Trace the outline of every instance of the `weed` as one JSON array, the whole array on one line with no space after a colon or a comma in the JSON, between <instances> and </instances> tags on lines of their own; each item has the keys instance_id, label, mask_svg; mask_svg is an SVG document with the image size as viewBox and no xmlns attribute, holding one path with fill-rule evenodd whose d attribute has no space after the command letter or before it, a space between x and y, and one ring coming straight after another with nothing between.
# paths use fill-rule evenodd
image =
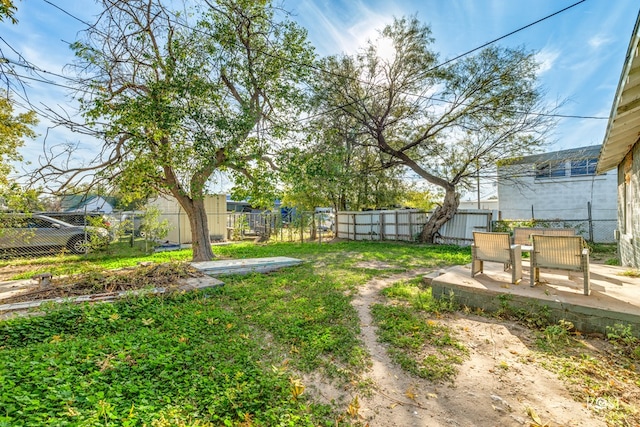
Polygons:
<instances>
[{"instance_id":1,"label":"weed","mask_svg":"<svg viewBox=\"0 0 640 427\"><path fill-rule=\"evenodd\" d=\"M556 350L561 349L570 344L571 338L571 333L574 329L574 326L572 322L561 319L555 324L547 326L543 331L538 333L538 338L537 342L540 347L546 350Z\"/></svg>"},{"instance_id":2,"label":"weed","mask_svg":"<svg viewBox=\"0 0 640 427\"><path fill-rule=\"evenodd\" d=\"M541 305L537 302L530 303L525 307L519 307L512 305L512 295L508 294L501 294L497 296L500 307L494 314L496 317L501 318L513 319L523 323L532 328L538 329L546 327L550 322L550 312L549 307L545 305Z\"/></svg>"},{"instance_id":3,"label":"weed","mask_svg":"<svg viewBox=\"0 0 640 427\"><path fill-rule=\"evenodd\" d=\"M389 298L394 298L408 302L413 307L419 310L432 313L454 312L459 308L452 291L447 297L437 298L433 297L431 288L423 289L421 278L415 278L410 280L405 280L395 283L391 287L384 289L382 293Z\"/></svg>"},{"instance_id":4,"label":"weed","mask_svg":"<svg viewBox=\"0 0 640 427\"><path fill-rule=\"evenodd\" d=\"M457 372L457 367L463 360L468 351L461 343L456 340L451 330L435 321L428 318L425 313L416 312L408 307L377 304L372 307L372 314L378 326L380 341L390 344L389 353L392 359L404 369L418 376L436 381L451 380Z\"/></svg>"},{"instance_id":5,"label":"weed","mask_svg":"<svg viewBox=\"0 0 640 427\"><path fill-rule=\"evenodd\" d=\"M636 270L625 270L624 272L620 273L619 274L619 275L629 277L636 278L640 277L640 271Z\"/></svg>"},{"instance_id":6,"label":"weed","mask_svg":"<svg viewBox=\"0 0 640 427\"><path fill-rule=\"evenodd\" d=\"M614 327L607 327L607 338L621 354L633 360L640 361L640 339L633 332L631 325L616 324Z\"/></svg>"}]
</instances>

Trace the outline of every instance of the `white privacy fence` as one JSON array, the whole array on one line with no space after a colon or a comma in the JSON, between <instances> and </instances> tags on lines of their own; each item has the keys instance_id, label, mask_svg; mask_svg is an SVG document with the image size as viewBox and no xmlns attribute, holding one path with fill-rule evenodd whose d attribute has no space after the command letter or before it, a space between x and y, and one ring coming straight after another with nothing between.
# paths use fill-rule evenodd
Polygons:
<instances>
[{"instance_id":1,"label":"white privacy fence","mask_svg":"<svg viewBox=\"0 0 640 427\"><path fill-rule=\"evenodd\" d=\"M355 212L343 211L336 214L337 237L352 240L384 240L415 241L428 219L429 213L423 211L406 209L408 210L386 210ZM470 245L473 240L473 231L489 231L491 226L492 211L482 210L459 210L453 218L441 227L436 242L441 243L463 245Z\"/></svg>"}]
</instances>

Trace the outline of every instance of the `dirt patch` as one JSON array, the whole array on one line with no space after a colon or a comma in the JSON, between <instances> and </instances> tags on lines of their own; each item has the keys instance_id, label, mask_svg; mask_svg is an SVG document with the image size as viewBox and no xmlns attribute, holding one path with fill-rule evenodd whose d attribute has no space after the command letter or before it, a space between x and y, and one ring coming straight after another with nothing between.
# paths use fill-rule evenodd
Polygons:
<instances>
[{"instance_id":1,"label":"dirt patch","mask_svg":"<svg viewBox=\"0 0 640 427\"><path fill-rule=\"evenodd\" d=\"M453 384L436 384L407 374L390 360L385 346L378 341L370 310L370 306L383 301L379 291L397 281L423 275L428 271L415 271L410 273L375 279L362 286L358 295L353 302L360 316L363 340L372 357L372 366L367 375L375 391L371 397L359 396L358 416L365 425L381 427L401 426L476 426L480 425L521 426L535 425L535 417L547 426L606 426L604 422L587 409L587 401L575 401L561 380L538 364L530 348L530 330L511 322L498 322L478 316L453 315L438 320L457 332L458 337L471 351ZM345 406L354 403L355 394L325 386L320 393L328 402L342 402ZM314 389L319 387L316 379Z\"/></svg>"},{"instance_id":2,"label":"dirt patch","mask_svg":"<svg viewBox=\"0 0 640 427\"><path fill-rule=\"evenodd\" d=\"M14 276L33 270L33 266L26 265L18 266L13 265L9 264L0 268L0 282L12 280Z\"/></svg>"}]
</instances>

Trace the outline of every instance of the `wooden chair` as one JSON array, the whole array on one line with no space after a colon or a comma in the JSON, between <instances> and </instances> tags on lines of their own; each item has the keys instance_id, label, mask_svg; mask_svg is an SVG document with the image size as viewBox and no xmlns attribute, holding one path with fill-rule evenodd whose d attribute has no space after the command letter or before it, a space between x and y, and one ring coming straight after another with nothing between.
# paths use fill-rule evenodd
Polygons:
<instances>
[{"instance_id":1,"label":"wooden chair","mask_svg":"<svg viewBox=\"0 0 640 427\"><path fill-rule=\"evenodd\" d=\"M511 245L511 238L509 233L477 232L473 232L472 259L471 277L483 272L484 262L496 262L504 264L505 272L511 267L512 275L511 283L516 284L522 280L522 272L521 249L519 245Z\"/></svg>"},{"instance_id":2,"label":"wooden chair","mask_svg":"<svg viewBox=\"0 0 640 427\"><path fill-rule=\"evenodd\" d=\"M533 248L531 252L531 286L533 287L539 280L540 275L539 268L545 268L561 270L578 271L583 272L584 282L584 295L590 295L589 251L581 236L549 236L532 234Z\"/></svg>"}]
</instances>

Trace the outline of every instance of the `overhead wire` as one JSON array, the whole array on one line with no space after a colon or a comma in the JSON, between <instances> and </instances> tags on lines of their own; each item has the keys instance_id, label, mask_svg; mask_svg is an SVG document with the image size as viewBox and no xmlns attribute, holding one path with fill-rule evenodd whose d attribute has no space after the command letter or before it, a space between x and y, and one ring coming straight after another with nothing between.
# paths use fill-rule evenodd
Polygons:
<instances>
[{"instance_id":1,"label":"overhead wire","mask_svg":"<svg viewBox=\"0 0 640 427\"><path fill-rule=\"evenodd\" d=\"M427 73L455 61L505 38L531 27L579 5L587 0L580 0L560 10L559 10L518 28L512 31L456 56L433 67L424 73ZM375 93L345 104L339 105L299 119L298 122L305 121L346 108L354 104L365 100L375 95ZM304 66L319 72L339 77L353 79L353 76L347 76L328 70L322 68L315 64L303 63L285 58L277 57L297 67ZM579 119L608 120L608 117L604 117L583 115L575 115L551 113L539 113L533 112L528 114L549 117ZM79 17L48 0L41 0L52 6L76 20L86 25L95 29L95 27ZM446 103L450 103L451 101L434 97L409 93L403 93L406 95ZM208 33L178 21L172 21L173 24L179 25L189 30L199 32L208 35ZM66 79L71 79L62 75L42 70L38 71ZM67 86L52 82L50 84L62 87ZM276 56L265 51L261 53L274 57ZM48 82L42 79L42 83L48 83ZM72 90L80 90L77 87ZM370 82L361 82L368 84Z\"/></svg>"},{"instance_id":2,"label":"overhead wire","mask_svg":"<svg viewBox=\"0 0 640 427\"><path fill-rule=\"evenodd\" d=\"M0 38L12 51L16 53L22 62L15 61L8 58L0 58L4 59L13 65L33 71L38 77L24 75L11 70L11 74L19 78L83 93L92 93L80 87L75 87L46 78L42 74L56 77L66 82L75 82L74 78L57 73L45 70L29 62L5 40ZM541 22L572 8L587 0L581 0L571 5L499 37L437 65L425 72L429 72L469 55L474 52ZM295 123L301 123L347 108L355 103L364 101L370 97L375 96L375 91L373 94L357 99L346 104L338 105L298 119ZM303 63L285 58L277 57L288 62L294 67L308 67L316 72L332 75L337 77L354 79L352 76L346 76L323 68L315 64ZM46 3L88 27L100 32L95 26L48 0L42 0ZM602 117L569 115L539 113L533 113L546 116L562 118L572 118L605 120L609 118ZM40 115L51 119L51 114L33 105L28 98L25 90L25 96L19 96ZM406 94L407 95L440 102L449 103L450 101L422 95ZM208 34L200 29L190 26L178 21L172 21L172 23L182 26L192 31L196 31ZM267 52L261 52L268 55L276 56Z\"/></svg>"}]
</instances>

